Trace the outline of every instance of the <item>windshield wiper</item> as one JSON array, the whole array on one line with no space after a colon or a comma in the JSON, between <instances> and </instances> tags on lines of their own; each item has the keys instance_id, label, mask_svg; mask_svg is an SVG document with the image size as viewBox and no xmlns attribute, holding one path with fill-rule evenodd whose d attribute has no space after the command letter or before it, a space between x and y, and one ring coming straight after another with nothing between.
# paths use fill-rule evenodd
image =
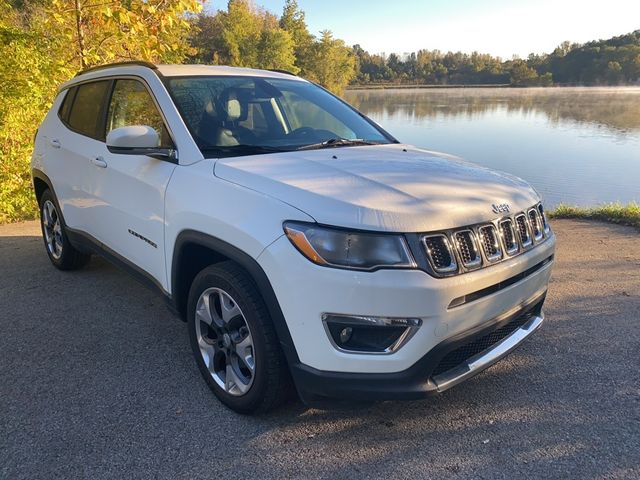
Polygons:
<instances>
[{"instance_id":1,"label":"windshield wiper","mask_svg":"<svg viewBox=\"0 0 640 480\"><path fill-rule=\"evenodd\" d=\"M256 145L240 144L239 145L225 146L211 146L201 147L201 151L204 153L220 154L222 156L250 155L254 154L283 152L290 151L289 149L260 145Z\"/></svg>"},{"instance_id":2,"label":"windshield wiper","mask_svg":"<svg viewBox=\"0 0 640 480\"><path fill-rule=\"evenodd\" d=\"M361 139L334 138L321 142L312 144L304 145L300 147L296 148L296 150L307 150L338 147L345 146L379 145L384 143L384 142Z\"/></svg>"}]
</instances>

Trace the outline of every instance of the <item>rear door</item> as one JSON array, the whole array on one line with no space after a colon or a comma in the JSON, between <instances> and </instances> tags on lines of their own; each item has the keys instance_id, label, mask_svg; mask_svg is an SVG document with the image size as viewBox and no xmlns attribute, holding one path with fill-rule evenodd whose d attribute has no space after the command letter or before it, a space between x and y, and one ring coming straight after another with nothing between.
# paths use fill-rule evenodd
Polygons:
<instances>
[{"instance_id":1,"label":"rear door","mask_svg":"<svg viewBox=\"0 0 640 480\"><path fill-rule=\"evenodd\" d=\"M166 188L176 165L169 161L161 160L142 155L110 153L104 142L100 147L94 151L94 182L91 194L96 200L92 221L95 234L106 246L150 275L162 286L166 286L164 246L164 201ZM115 79L106 110L105 135L115 128L136 125L144 125L154 127L160 135L162 147L175 148L167 126L154 98L146 84L137 77Z\"/></svg>"},{"instance_id":2,"label":"rear door","mask_svg":"<svg viewBox=\"0 0 640 480\"><path fill-rule=\"evenodd\" d=\"M66 92L53 127L47 130L46 153L43 160L46 173L51 180L67 226L94 235L92 213L96 208L98 200L95 196L95 168L91 160L91 154L104 148L104 113L111 83L109 79L84 83L70 88Z\"/></svg>"}]
</instances>

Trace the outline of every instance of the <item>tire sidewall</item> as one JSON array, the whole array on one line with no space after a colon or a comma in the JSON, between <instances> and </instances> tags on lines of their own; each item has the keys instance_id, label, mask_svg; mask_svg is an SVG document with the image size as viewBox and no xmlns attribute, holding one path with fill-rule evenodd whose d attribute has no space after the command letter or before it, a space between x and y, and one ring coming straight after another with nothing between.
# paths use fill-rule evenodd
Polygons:
<instances>
[{"instance_id":1,"label":"tire sidewall","mask_svg":"<svg viewBox=\"0 0 640 480\"><path fill-rule=\"evenodd\" d=\"M198 367L209 387L222 402L231 408L241 413L249 413L255 410L262 402L267 386L267 355L264 329L260 320L260 308L241 286L234 285L234 281L227 278L224 271L213 266L206 269L197 275L190 290L187 309L188 330L190 342ZM234 396L223 390L213 379L203 359L198 345L195 326L196 322L195 312L196 306L201 294L207 289L213 287L219 288L228 293L241 309L251 333L254 345L255 367L253 383L247 393L241 396Z\"/></svg>"}]
</instances>

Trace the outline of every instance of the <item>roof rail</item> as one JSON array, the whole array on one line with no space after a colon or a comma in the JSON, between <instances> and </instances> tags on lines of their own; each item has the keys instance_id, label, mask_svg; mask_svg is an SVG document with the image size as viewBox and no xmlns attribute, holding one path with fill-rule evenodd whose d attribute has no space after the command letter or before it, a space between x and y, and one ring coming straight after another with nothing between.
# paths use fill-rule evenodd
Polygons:
<instances>
[{"instance_id":1,"label":"roof rail","mask_svg":"<svg viewBox=\"0 0 640 480\"><path fill-rule=\"evenodd\" d=\"M120 66L127 66L132 65L143 66L157 71L157 66L152 63L144 61L124 61L122 62L118 62L91 67L80 71L75 75L76 77L82 74L108 68Z\"/></svg>"},{"instance_id":2,"label":"roof rail","mask_svg":"<svg viewBox=\"0 0 640 480\"><path fill-rule=\"evenodd\" d=\"M298 75L292 72L286 70L280 69L267 69L268 71L272 71L272 72L285 74L293 76L298 76Z\"/></svg>"}]
</instances>

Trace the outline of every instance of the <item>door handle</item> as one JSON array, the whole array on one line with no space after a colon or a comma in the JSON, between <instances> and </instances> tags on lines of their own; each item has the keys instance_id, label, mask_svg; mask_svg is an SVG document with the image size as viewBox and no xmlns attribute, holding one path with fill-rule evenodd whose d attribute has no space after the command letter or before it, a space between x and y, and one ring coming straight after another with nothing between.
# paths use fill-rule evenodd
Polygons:
<instances>
[{"instance_id":1,"label":"door handle","mask_svg":"<svg viewBox=\"0 0 640 480\"><path fill-rule=\"evenodd\" d=\"M96 157L93 157L91 160L92 164L98 167L102 168L106 168L107 166L107 162L100 156Z\"/></svg>"},{"instance_id":2,"label":"door handle","mask_svg":"<svg viewBox=\"0 0 640 480\"><path fill-rule=\"evenodd\" d=\"M58 149L61 148L61 144L59 140L57 139L51 139L50 141L50 145L54 148Z\"/></svg>"}]
</instances>

